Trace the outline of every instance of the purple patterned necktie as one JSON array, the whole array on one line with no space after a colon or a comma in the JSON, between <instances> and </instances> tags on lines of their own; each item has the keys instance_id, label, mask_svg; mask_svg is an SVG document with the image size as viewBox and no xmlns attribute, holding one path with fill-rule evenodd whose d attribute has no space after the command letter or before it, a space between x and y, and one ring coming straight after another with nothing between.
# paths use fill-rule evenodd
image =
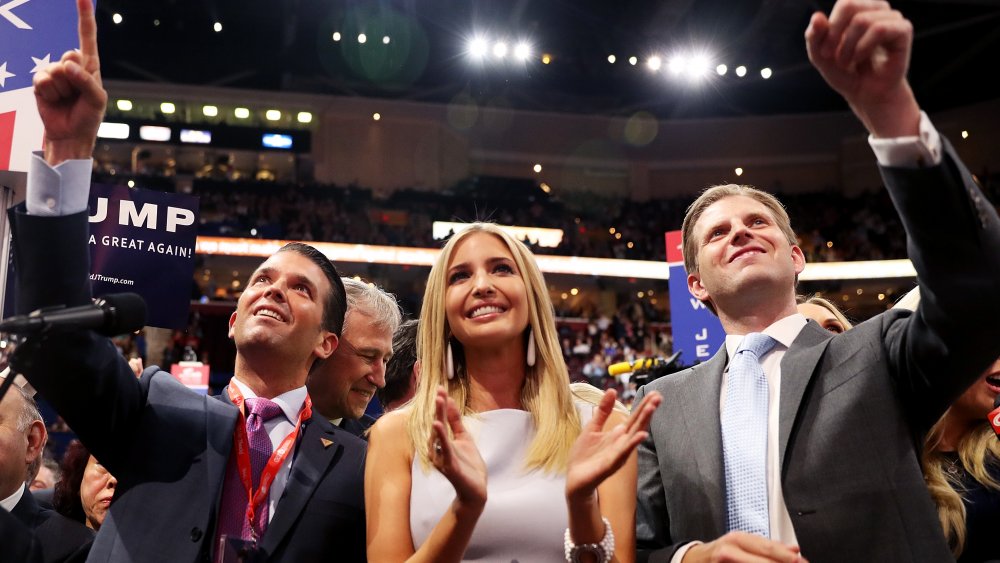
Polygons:
<instances>
[{"instance_id":1,"label":"purple patterned necktie","mask_svg":"<svg viewBox=\"0 0 1000 563\"><path fill-rule=\"evenodd\" d=\"M264 426L265 422L282 414L282 409L275 403L265 398L247 398L245 402L247 415L246 426L251 466L252 486L254 492L258 489L262 472L273 451L271 440ZM218 536L224 535L251 540L251 530L246 514L248 499L244 486L240 478L236 458L236 448L234 445L230 456L223 488L219 517ZM263 501L255 514L255 522L258 533L258 539L262 537L268 522L268 501Z\"/></svg>"}]
</instances>

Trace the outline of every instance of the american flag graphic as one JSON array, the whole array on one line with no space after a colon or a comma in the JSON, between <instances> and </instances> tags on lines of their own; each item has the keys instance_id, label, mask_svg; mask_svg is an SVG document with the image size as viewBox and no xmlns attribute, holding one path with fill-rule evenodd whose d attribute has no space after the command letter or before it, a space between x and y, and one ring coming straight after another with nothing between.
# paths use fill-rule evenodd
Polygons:
<instances>
[{"instance_id":1,"label":"american flag graphic","mask_svg":"<svg viewBox=\"0 0 1000 563\"><path fill-rule=\"evenodd\" d=\"M0 170L27 171L31 151L42 148L43 129L36 109L32 86L33 74L52 62L58 61L65 51L78 47L77 16L74 0L0 0Z\"/></svg>"}]
</instances>

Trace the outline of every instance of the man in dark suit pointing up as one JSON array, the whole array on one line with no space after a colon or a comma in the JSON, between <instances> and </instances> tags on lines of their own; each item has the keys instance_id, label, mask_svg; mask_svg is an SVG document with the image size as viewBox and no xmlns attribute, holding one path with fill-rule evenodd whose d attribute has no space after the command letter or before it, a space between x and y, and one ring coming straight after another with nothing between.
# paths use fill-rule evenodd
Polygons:
<instances>
[{"instance_id":1,"label":"man in dark suit pointing up","mask_svg":"<svg viewBox=\"0 0 1000 563\"><path fill-rule=\"evenodd\" d=\"M235 376L220 399L194 394L157 367L146 369L138 380L109 340L89 331L34 337L19 348L13 364L62 415L94 455L118 478L115 500L90 553L90 561L198 562L232 552L249 551L259 561L312 561L334 557L339 561L365 560L363 485L365 443L313 413L304 382L313 363L330 355L337 347L346 305L343 285L333 263L309 245L289 244L267 259L252 275L230 320L229 334L237 348ZM80 47L34 76L35 92L46 135L44 151L34 155L25 204L12 210L19 310L24 312L52 305L75 306L89 302L87 202L92 153L107 98L101 83L92 1L78 0Z\"/></svg>"}]
</instances>

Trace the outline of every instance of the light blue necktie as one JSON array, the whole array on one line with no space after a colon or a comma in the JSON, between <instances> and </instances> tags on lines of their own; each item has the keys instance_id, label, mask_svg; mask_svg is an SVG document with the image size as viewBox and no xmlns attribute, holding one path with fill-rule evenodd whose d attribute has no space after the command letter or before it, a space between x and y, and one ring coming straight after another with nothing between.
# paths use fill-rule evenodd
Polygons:
<instances>
[{"instance_id":1,"label":"light blue necktie","mask_svg":"<svg viewBox=\"0 0 1000 563\"><path fill-rule=\"evenodd\" d=\"M769 537L769 519L767 499L766 462L767 451L768 383L759 359L777 344L774 339L762 333L750 333L744 337L731 361L727 378L725 402L721 425L726 484L727 520L727 531L741 531Z\"/></svg>"}]
</instances>

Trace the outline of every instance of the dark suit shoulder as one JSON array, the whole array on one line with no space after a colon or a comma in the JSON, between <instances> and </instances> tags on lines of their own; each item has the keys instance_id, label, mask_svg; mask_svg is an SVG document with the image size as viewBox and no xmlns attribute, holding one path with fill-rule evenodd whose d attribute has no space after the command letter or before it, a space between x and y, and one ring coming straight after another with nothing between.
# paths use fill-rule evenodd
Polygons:
<instances>
[{"instance_id":1,"label":"dark suit shoulder","mask_svg":"<svg viewBox=\"0 0 1000 563\"><path fill-rule=\"evenodd\" d=\"M24 525L30 529L34 529L45 522L51 516L56 513L50 509L43 509L37 502L31 492L25 489L20 499L10 512L15 517Z\"/></svg>"},{"instance_id":2,"label":"dark suit shoulder","mask_svg":"<svg viewBox=\"0 0 1000 563\"><path fill-rule=\"evenodd\" d=\"M33 533L12 514L0 508L0 561L14 561L26 563L35 563L41 561L41 552L38 540Z\"/></svg>"},{"instance_id":3,"label":"dark suit shoulder","mask_svg":"<svg viewBox=\"0 0 1000 563\"><path fill-rule=\"evenodd\" d=\"M41 545L43 561L47 563L85 562L96 533L82 524L57 513L53 513L44 523L35 529L35 533L39 540Z\"/></svg>"},{"instance_id":4,"label":"dark suit shoulder","mask_svg":"<svg viewBox=\"0 0 1000 563\"><path fill-rule=\"evenodd\" d=\"M66 517L50 509L41 508L30 492L25 491L21 499L10 513L17 518L26 526L33 531L41 546L42 561L46 563L56 563L72 561L84 561L95 536L94 532L82 524Z\"/></svg>"},{"instance_id":5,"label":"dark suit shoulder","mask_svg":"<svg viewBox=\"0 0 1000 563\"><path fill-rule=\"evenodd\" d=\"M351 453L358 449L363 455L367 448L367 442L354 433L347 429L333 424L328 420L316 414L309 419L308 424L312 427L309 431L332 434L334 441L339 443L344 446Z\"/></svg>"},{"instance_id":6,"label":"dark suit shoulder","mask_svg":"<svg viewBox=\"0 0 1000 563\"><path fill-rule=\"evenodd\" d=\"M367 430L376 422L373 417L366 415L362 415L361 419L343 419L339 425L340 428L364 440L367 440Z\"/></svg>"},{"instance_id":7,"label":"dark suit shoulder","mask_svg":"<svg viewBox=\"0 0 1000 563\"><path fill-rule=\"evenodd\" d=\"M39 506L45 509L53 509L53 500L54 488L48 488L46 489L42 489L31 491L31 493L34 497L35 501L39 504Z\"/></svg>"}]
</instances>

